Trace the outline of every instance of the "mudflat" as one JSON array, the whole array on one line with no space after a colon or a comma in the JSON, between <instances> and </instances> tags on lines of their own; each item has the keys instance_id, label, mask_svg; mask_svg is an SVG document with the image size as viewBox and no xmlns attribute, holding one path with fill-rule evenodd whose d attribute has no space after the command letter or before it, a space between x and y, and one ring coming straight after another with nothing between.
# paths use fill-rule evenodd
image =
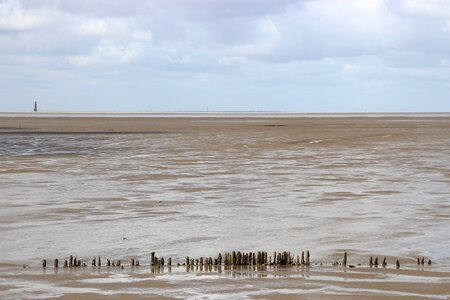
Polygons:
<instances>
[{"instance_id":1,"label":"mudflat","mask_svg":"<svg viewBox=\"0 0 450 300\"><path fill-rule=\"evenodd\" d=\"M119 298L154 297L180 298L349 299L448 299L450 292L450 243L448 236L450 229L450 118L447 114L353 115L225 114L133 115L0 114L0 280L0 299L41 297L88 298L94 299L112 296ZM185 257L213 256L220 252L235 251L290 251L296 255L305 250L311 251L312 266L308 267L246 267L185 270L183 266L159 269L149 267L149 255L152 250L181 264ZM72 254L87 262L100 255L104 258L123 259L125 269L104 267L52 268L53 258L66 259ZM388 259L387 267L369 268L369 256ZM331 265L341 259L345 251L353 268ZM417 256L432 260L432 265L416 266ZM128 263L133 256L141 259L141 267L133 268ZM50 262L45 271L41 266L43 258ZM394 267L397 259L402 263L399 271Z\"/></svg>"}]
</instances>

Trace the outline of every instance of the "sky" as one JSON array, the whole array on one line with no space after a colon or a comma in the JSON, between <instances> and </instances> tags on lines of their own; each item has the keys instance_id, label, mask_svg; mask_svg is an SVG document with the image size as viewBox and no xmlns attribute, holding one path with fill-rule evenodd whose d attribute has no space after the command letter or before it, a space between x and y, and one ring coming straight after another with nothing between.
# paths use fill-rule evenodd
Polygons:
<instances>
[{"instance_id":1,"label":"sky","mask_svg":"<svg viewBox=\"0 0 450 300\"><path fill-rule=\"evenodd\" d=\"M153 112L180 111L266 111L303 112L450 112L450 0L79 0L0 0L0 111L32 111L34 101L38 101L40 111Z\"/></svg>"}]
</instances>

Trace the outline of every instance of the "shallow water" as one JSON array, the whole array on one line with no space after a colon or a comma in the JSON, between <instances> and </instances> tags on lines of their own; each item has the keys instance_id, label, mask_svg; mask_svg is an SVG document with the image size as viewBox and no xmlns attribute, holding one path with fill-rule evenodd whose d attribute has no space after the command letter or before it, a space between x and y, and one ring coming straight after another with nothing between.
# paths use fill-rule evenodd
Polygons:
<instances>
[{"instance_id":1,"label":"shallow water","mask_svg":"<svg viewBox=\"0 0 450 300\"><path fill-rule=\"evenodd\" d=\"M385 120L321 121L319 117L314 124L280 124L265 117L259 120L240 120L245 126L239 129L235 119L217 121L234 125L233 130L217 128L211 130L183 129L153 133L113 134L74 134L24 133L7 130L8 134L0 134L0 262L39 265L42 258L67 257L70 253L86 259L97 255L125 258L133 256L147 259L150 251L181 259L185 256L212 256L224 251L287 250L294 252L310 249L313 262L330 261L348 250L354 263L366 263L369 255L386 255L414 260L417 256L426 256L436 262L436 268L450 270L450 202L450 120L446 118L422 118L402 120ZM216 119L188 121L206 127Z\"/></svg>"},{"instance_id":2,"label":"shallow water","mask_svg":"<svg viewBox=\"0 0 450 300\"><path fill-rule=\"evenodd\" d=\"M35 269L19 270L12 268L0 271L0 292L3 287L8 288L1 293L3 299L41 299L61 297L65 299L101 299L113 296L123 299L138 299L142 298L171 299L348 299L448 299L450 292L447 287L450 283L450 273L403 270L400 271L380 268L339 269L326 267L305 268L301 267L288 268L276 267L193 268L175 267L152 268L142 267L127 267L126 269L89 267L83 268Z\"/></svg>"}]
</instances>

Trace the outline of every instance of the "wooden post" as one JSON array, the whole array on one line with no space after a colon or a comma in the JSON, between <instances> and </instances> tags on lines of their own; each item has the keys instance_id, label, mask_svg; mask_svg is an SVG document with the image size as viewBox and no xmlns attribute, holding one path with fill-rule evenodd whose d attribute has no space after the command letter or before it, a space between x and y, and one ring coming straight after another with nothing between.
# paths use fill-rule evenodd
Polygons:
<instances>
[{"instance_id":1,"label":"wooden post","mask_svg":"<svg viewBox=\"0 0 450 300\"><path fill-rule=\"evenodd\" d=\"M151 252L151 254L150 265L153 266L155 265L155 252Z\"/></svg>"},{"instance_id":2,"label":"wooden post","mask_svg":"<svg viewBox=\"0 0 450 300\"><path fill-rule=\"evenodd\" d=\"M73 262L73 266L77 267L75 266L79 265L77 263L77 258L75 257Z\"/></svg>"},{"instance_id":3,"label":"wooden post","mask_svg":"<svg viewBox=\"0 0 450 300\"><path fill-rule=\"evenodd\" d=\"M67 268L68 266L68 262L66 259L64 262L64 268Z\"/></svg>"},{"instance_id":4,"label":"wooden post","mask_svg":"<svg viewBox=\"0 0 450 300\"><path fill-rule=\"evenodd\" d=\"M73 265L73 257L74 256L70 255L69 264L70 267L74 266Z\"/></svg>"},{"instance_id":5,"label":"wooden post","mask_svg":"<svg viewBox=\"0 0 450 300\"><path fill-rule=\"evenodd\" d=\"M139 260L136 260L136 266L140 266L140 264Z\"/></svg>"},{"instance_id":6,"label":"wooden post","mask_svg":"<svg viewBox=\"0 0 450 300\"><path fill-rule=\"evenodd\" d=\"M306 257L306 265L309 266L310 266L310 254L309 250L307 250Z\"/></svg>"},{"instance_id":7,"label":"wooden post","mask_svg":"<svg viewBox=\"0 0 450 300\"><path fill-rule=\"evenodd\" d=\"M301 265L305 265L305 260L304 251L302 251L301 256Z\"/></svg>"},{"instance_id":8,"label":"wooden post","mask_svg":"<svg viewBox=\"0 0 450 300\"><path fill-rule=\"evenodd\" d=\"M172 264L172 260L170 256L168 259L168 266L171 266Z\"/></svg>"},{"instance_id":9,"label":"wooden post","mask_svg":"<svg viewBox=\"0 0 450 300\"><path fill-rule=\"evenodd\" d=\"M188 256L186 258L185 265L188 267L190 263L190 260Z\"/></svg>"},{"instance_id":10,"label":"wooden post","mask_svg":"<svg viewBox=\"0 0 450 300\"><path fill-rule=\"evenodd\" d=\"M44 259L42 263L43 268L46 268L47 264L47 261Z\"/></svg>"},{"instance_id":11,"label":"wooden post","mask_svg":"<svg viewBox=\"0 0 450 300\"><path fill-rule=\"evenodd\" d=\"M134 258L131 258L131 266L135 267L133 266L135 266L135 262Z\"/></svg>"},{"instance_id":12,"label":"wooden post","mask_svg":"<svg viewBox=\"0 0 450 300\"><path fill-rule=\"evenodd\" d=\"M378 267L378 257L375 257L374 265L377 267Z\"/></svg>"},{"instance_id":13,"label":"wooden post","mask_svg":"<svg viewBox=\"0 0 450 300\"><path fill-rule=\"evenodd\" d=\"M59 263L58 259L55 259L54 262L54 267L57 268L59 267Z\"/></svg>"},{"instance_id":14,"label":"wooden post","mask_svg":"<svg viewBox=\"0 0 450 300\"><path fill-rule=\"evenodd\" d=\"M344 252L343 265L345 268L347 265L347 252Z\"/></svg>"},{"instance_id":15,"label":"wooden post","mask_svg":"<svg viewBox=\"0 0 450 300\"><path fill-rule=\"evenodd\" d=\"M95 257L92 261L92 266L96 266L96 260Z\"/></svg>"},{"instance_id":16,"label":"wooden post","mask_svg":"<svg viewBox=\"0 0 450 300\"><path fill-rule=\"evenodd\" d=\"M385 258L384 256L382 264L383 268L385 268L387 264L386 260L386 256Z\"/></svg>"},{"instance_id":17,"label":"wooden post","mask_svg":"<svg viewBox=\"0 0 450 300\"><path fill-rule=\"evenodd\" d=\"M420 265L420 258L418 256L417 261L417 265Z\"/></svg>"},{"instance_id":18,"label":"wooden post","mask_svg":"<svg viewBox=\"0 0 450 300\"><path fill-rule=\"evenodd\" d=\"M98 258L98 266L101 267L101 259L99 255Z\"/></svg>"},{"instance_id":19,"label":"wooden post","mask_svg":"<svg viewBox=\"0 0 450 300\"><path fill-rule=\"evenodd\" d=\"M425 261L424 257L422 257L421 261L421 265L424 265Z\"/></svg>"},{"instance_id":20,"label":"wooden post","mask_svg":"<svg viewBox=\"0 0 450 300\"><path fill-rule=\"evenodd\" d=\"M81 267L81 260L78 260L77 262L77 266L80 267Z\"/></svg>"},{"instance_id":21,"label":"wooden post","mask_svg":"<svg viewBox=\"0 0 450 300\"><path fill-rule=\"evenodd\" d=\"M373 265L373 259L371 255L369 262L369 266L372 267Z\"/></svg>"},{"instance_id":22,"label":"wooden post","mask_svg":"<svg viewBox=\"0 0 450 300\"><path fill-rule=\"evenodd\" d=\"M428 260L428 265L431 265L432 263L431 259Z\"/></svg>"},{"instance_id":23,"label":"wooden post","mask_svg":"<svg viewBox=\"0 0 450 300\"><path fill-rule=\"evenodd\" d=\"M400 269L400 263L398 259L396 262L396 268L399 269Z\"/></svg>"},{"instance_id":24,"label":"wooden post","mask_svg":"<svg viewBox=\"0 0 450 300\"><path fill-rule=\"evenodd\" d=\"M109 257L107 260L107 265L108 267L112 265L111 264Z\"/></svg>"}]
</instances>

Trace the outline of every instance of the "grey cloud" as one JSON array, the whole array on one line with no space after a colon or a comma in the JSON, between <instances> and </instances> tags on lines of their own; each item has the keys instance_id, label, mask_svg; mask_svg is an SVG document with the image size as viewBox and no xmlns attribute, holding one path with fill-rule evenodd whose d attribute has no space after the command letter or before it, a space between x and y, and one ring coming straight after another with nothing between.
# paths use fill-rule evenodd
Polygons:
<instances>
[{"instance_id":1,"label":"grey cloud","mask_svg":"<svg viewBox=\"0 0 450 300\"><path fill-rule=\"evenodd\" d=\"M321 0L311 1L291 0L156 0L150 1L100 0L93 1L67 0L7 0L0 2L0 59L3 76L13 91L21 80L36 86L42 82L57 82L62 91L67 78L83 85L102 87L106 96L108 84L136 87L136 95L141 91L150 91L148 84L160 87L159 95L175 95L172 86L190 90L193 100L212 85L222 89L221 93L237 95L251 89L286 89L286 98L295 99L298 87L324 99L338 90L345 96L349 94L344 89L359 87L362 82L369 90L384 91L400 82L405 86L408 81L418 79L440 82L446 79L450 58L450 21L447 15L446 1ZM235 94L228 91L230 84L237 89ZM323 94L317 85L329 87ZM435 6L430 7L420 8L430 2ZM39 73L43 76L36 80Z\"/></svg>"}]
</instances>

